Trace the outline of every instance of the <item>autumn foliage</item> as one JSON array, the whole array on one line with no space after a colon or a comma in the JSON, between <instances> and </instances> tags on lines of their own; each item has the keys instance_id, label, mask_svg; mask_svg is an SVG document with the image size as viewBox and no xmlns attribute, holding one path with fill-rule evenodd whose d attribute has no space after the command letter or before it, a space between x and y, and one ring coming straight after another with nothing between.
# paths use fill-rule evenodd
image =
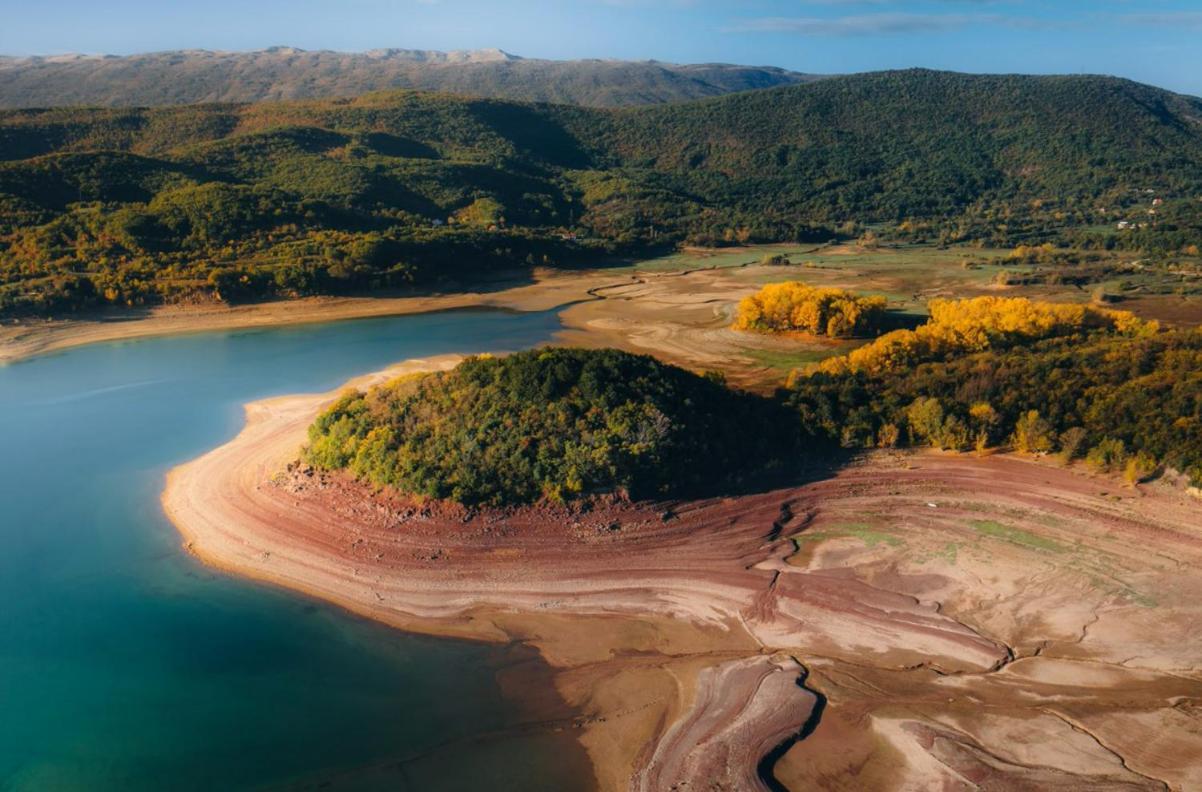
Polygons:
<instances>
[{"instance_id":1,"label":"autumn foliage","mask_svg":"<svg viewBox=\"0 0 1202 792\"><path fill-rule=\"evenodd\" d=\"M886 300L882 297L863 297L842 289L812 287L798 280L766 285L758 292L743 299L739 304L733 329L766 332L803 332L838 338L865 336L877 331L886 307Z\"/></svg>"},{"instance_id":2,"label":"autumn foliage","mask_svg":"<svg viewBox=\"0 0 1202 792\"><path fill-rule=\"evenodd\" d=\"M938 352L908 366L883 364L876 357L871 365L825 365L795 378L782 398L797 410L805 428L819 438L850 448L889 447L906 444L960 451L1008 448L1027 454L1057 454L1067 464L1077 460L1093 469L1123 474L1133 485L1163 468L1174 468L1202 485L1202 330L1159 331L1127 314L1087 309L1067 312L1063 306L1007 304L1006 317L1027 316L1022 322L1002 323L980 303L953 310L954 303L933 311L937 334L912 333L919 338L960 339L932 349ZM953 335L947 326L975 316L977 331Z\"/></svg>"},{"instance_id":3,"label":"autumn foliage","mask_svg":"<svg viewBox=\"0 0 1202 792\"><path fill-rule=\"evenodd\" d=\"M1026 299L985 296L958 300L932 300L929 304L930 319L914 330L899 330L888 333L844 356L829 359L817 364L817 370L827 373L901 371L924 362L943 360L953 356L1004 348L1041 339L1081 335L1098 329L1128 335L1150 334L1157 330L1157 323L1140 320L1130 312L1105 309L1086 305L1043 302Z\"/></svg>"}]
</instances>

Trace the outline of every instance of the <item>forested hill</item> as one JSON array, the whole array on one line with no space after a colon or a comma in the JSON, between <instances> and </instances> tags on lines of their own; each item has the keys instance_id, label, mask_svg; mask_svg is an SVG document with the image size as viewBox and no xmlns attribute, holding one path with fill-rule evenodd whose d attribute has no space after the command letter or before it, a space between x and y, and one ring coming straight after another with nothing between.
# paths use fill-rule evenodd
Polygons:
<instances>
[{"instance_id":1,"label":"forested hill","mask_svg":"<svg viewBox=\"0 0 1202 792\"><path fill-rule=\"evenodd\" d=\"M628 113L603 136L606 149L628 164L644 164L666 171L697 170L778 180L781 187L803 197L845 184L859 184L843 201L846 211L863 212L865 186L878 193L873 203L892 214L922 213L969 203L983 195L1005 197L1026 191L1053 200L1094 197L1141 179L1162 193L1192 189L1202 157L1202 101L1122 79L1090 76L978 76L919 70L840 77L808 85ZM907 196L921 197L921 203L907 205Z\"/></svg>"},{"instance_id":2,"label":"forested hill","mask_svg":"<svg viewBox=\"0 0 1202 792\"><path fill-rule=\"evenodd\" d=\"M521 58L498 50L439 52L388 49L356 54L277 47L253 52L176 51L119 57L77 55L0 59L0 107L16 108L70 106L154 106L211 102L252 102L352 96L385 89L414 89L451 92L471 96L598 106L638 105L689 100L816 79L779 68L712 64L682 65L649 61L584 60L560 61Z\"/></svg>"},{"instance_id":3,"label":"forested hill","mask_svg":"<svg viewBox=\"0 0 1202 792\"><path fill-rule=\"evenodd\" d=\"M851 76L670 106L605 110L387 91L352 99L156 108L0 112L0 311L51 310L101 302L146 302L209 293L228 299L400 286L502 266L564 263L680 242L823 240L858 233L863 222L905 237L1009 244L1052 239L1173 251L1202 240L1202 101L1114 78L989 76L907 71Z\"/></svg>"}]
</instances>

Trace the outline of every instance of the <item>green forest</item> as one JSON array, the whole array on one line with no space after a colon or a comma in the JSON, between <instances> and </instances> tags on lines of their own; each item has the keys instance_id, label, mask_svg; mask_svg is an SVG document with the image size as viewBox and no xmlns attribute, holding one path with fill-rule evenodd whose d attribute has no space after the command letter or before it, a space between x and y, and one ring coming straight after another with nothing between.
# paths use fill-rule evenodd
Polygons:
<instances>
[{"instance_id":1,"label":"green forest","mask_svg":"<svg viewBox=\"0 0 1202 792\"><path fill-rule=\"evenodd\" d=\"M1006 449L1059 456L1067 464L1078 460L1101 472L1121 473L1132 485L1171 467L1202 484L1202 330L1165 330L1122 311L1017 298L980 297L932 302L929 320L915 329L894 331L851 352L798 371L773 399L728 389L720 376L700 376L650 358L618 351L547 348L500 358L473 356L448 373L410 375L364 392L347 392L311 425L305 460L321 469L346 469L361 480L425 497L491 505L571 500L605 493L652 499L701 496L788 481L811 462L835 457L835 450L924 445L951 451Z\"/></svg>"},{"instance_id":2,"label":"green forest","mask_svg":"<svg viewBox=\"0 0 1202 792\"><path fill-rule=\"evenodd\" d=\"M924 446L962 452L1001 449L1058 456L1065 463L1123 475L1133 485L1172 467L1202 485L1202 331L1084 325L1019 336L974 350L963 347L912 366L867 368L817 367L798 376L772 399L729 389L719 377L696 375L648 357L612 350L540 349L501 358L472 357L447 373L410 375L363 392L347 392L311 425L304 460L322 470L346 470L362 481L422 497L493 506L576 500L604 494L655 500L709 496L790 483L810 464L837 457L836 449Z\"/></svg>"},{"instance_id":3,"label":"green forest","mask_svg":"<svg viewBox=\"0 0 1202 792\"><path fill-rule=\"evenodd\" d=\"M797 378L782 396L799 414L806 429L823 440L849 447L924 445L958 451L1004 447L1035 453L1059 453L1067 463L1080 458L1098 470L1124 473L1133 484L1166 465L1185 473L1196 483L1202 482L1202 331L1190 330L1143 336L1096 334L1086 337L1057 337L1022 346L984 351L918 365L910 370L818 372Z\"/></svg>"},{"instance_id":4,"label":"green forest","mask_svg":"<svg viewBox=\"0 0 1202 792\"><path fill-rule=\"evenodd\" d=\"M506 505L546 500L557 502L615 492L634 498L693 497L768 485L795 469L801 434L792 413L774 400L729 389L718 378L700 376L650 358L618 351L552 348L522 352L504 358L470 357L450 372L404 377L364 392L347 392L312 424L304 460L321 469L346 469L362 480L424 497L453 500L471 505Z\"/></svg>"},{"instance_id":5,"label":"green forest","mask_svg":"<svg viewBox=\"0 0 1202 792\"><path fill-rule=\"evenodd\" d=\"M496 273L542 266L579 266L686 244L819 241L858 236L867 225L899 240L1000 245L1051 242L1088 249L1130 248L1168 257L1202 243L1202 101L1123 80L1097 77L974 76L914 70L852 76L665 106L605 110L400 91L346 99L145 109L55 109L0 112L0 316L60 314L103 304L131 306L204 299L238 302L276 297L441 288Z\"/></svg>"}]
</instances>

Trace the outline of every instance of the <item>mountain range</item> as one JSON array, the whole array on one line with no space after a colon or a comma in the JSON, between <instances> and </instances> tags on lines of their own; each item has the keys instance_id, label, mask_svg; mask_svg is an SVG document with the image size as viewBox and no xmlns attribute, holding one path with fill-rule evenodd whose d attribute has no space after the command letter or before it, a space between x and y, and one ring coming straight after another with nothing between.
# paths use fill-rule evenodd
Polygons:
<instances>
[{"instance_id":1,"label":"mountain range","mask_svg":"<svg viewBox=\"0 0 1202 792\"><path fill-rule=\"evenodd\" d=\"M676 102L809 81L817 77L776 68L713 64L682 65L652 61L592 60L560 61L522 58L497 49L449 52L391 49L354 53L275 47L253 52L177 51L122 56L63 55L59 56L0 57L0 107L17 108L67 106L154 106L211 102L250 102L351 96L384 89L415 89L494 98L603 107Z\"/></svg>"}]
</instances>

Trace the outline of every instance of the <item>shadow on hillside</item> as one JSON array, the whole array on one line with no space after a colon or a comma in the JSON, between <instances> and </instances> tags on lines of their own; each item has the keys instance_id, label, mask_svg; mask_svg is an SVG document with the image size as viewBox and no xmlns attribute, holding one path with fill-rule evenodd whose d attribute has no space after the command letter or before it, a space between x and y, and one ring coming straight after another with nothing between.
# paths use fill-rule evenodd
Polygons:
<instances>
[{"instance_id":1,"label":"shadow on hillside","mask_svg":"<svg viewBox=\"0 0 1202 792\"><path fill-rule=\"evenodd\" d=\"M766 494L775 491L796 488L831 478L858 457L858 452L815 440L809 449L803 446L801 453L795 464L782 471L772 471L750 476L742 482L718 488L706 497L740 497Z\"/></svg>"},{"instance_id":2,"label":"shadow on hillside","mask_svg":"<svg viewBox=\"0 0 1202 792\"><path fill-rule=\"evenodd\" d=\"M587 168L592 159L578 141L557 119L535 107L482 100L471 105L472 112L478 119L522 151L550 164L570 168Z\"/></svg>"},{"instance_id":3,"label":"shadow on hillside","mask_svg":"<svg viewBox=\"0 0 1202 792\"><path fill-rule=\"evenodd\" d=\"M927 315L905 311L890 310L883 315L880 325L880 335L897 330L913 330L927 321L929 317Z\"/></svg>"}]
</instances>

